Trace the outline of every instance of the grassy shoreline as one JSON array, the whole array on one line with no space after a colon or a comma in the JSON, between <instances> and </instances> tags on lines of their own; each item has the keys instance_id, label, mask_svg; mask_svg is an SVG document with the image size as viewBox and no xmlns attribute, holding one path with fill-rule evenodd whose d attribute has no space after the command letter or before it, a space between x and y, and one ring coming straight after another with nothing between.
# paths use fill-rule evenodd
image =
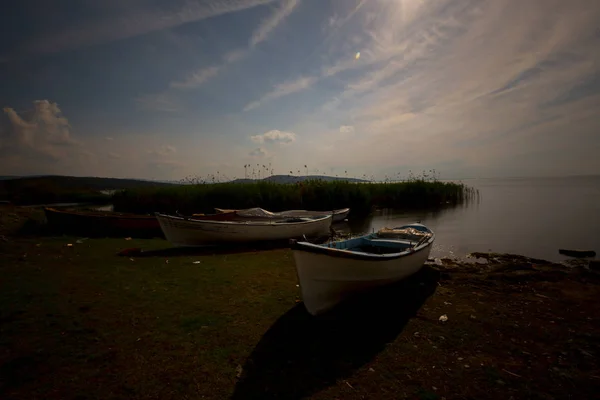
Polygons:
<instances>
[{"instance_id":1,"label":"grassy shoreline","mask_svg":"<svg viewBox=\"0 0 600 400\"><path fill-rule=\"evenodd\" d=\"M274 211L294 209L329 210L350 207L353 215L367 215L375 208L432 208L448 204L459 204L476 196L476 191L462 184L416 179L407 182L387 183L355 183L344 181L324 181L314 180L293 184L281 184L269 182L243 183L220 183L132 189L117 193L113 197L115 211L146 214L155 212L210 213L214 212L214 207L225 208L243 208L260 207Z\"/></svg>"},{"instance_id":2,"label":"grassy shoreline","mask_svg":"<svg viewBox=\"0 0 600 400\"><path fill-rule=\"evenodd\" d=\"M428 266L407 281L350 302L336 312L320 319L309 316L301 302L291 251L247 249L235 253L207 251L167 251L163 240L90 239L77 243L76 237L12 238L0 242L3 257L0 286L0 396L15 399L195 398L380 399L551 398L592 398L599 388L600 308L596 299L600 291L600 276L581 268L568 268L523 257L492 260L488 265L446 263ZM141 247L148 251L145 257L117 257L116 252L127 247ZM440 315L448 315L448 322L439 322Z\"/></svg>"},{"instance_id":3,"label":"grassy shoreline","mask_svg":"<svg viewBox=\"0 0 600 400\"><path fill-rule=\"evenodd\" d=\"M314 399L500 399L593 398L600 388L600 275L594 271L522 257L480 253L487 263L465 263L449 260L425 266L420 273L401 283L351 301L322 319L309 316L302 303L290 249L241 248L237 250L194 249L176 250L159 239L82 239L67 237L16 236L21 210L25 216L33 211L0 207L0 276L0 397L15 399L193 399L309 398ZM119 250L133 247L144 248L143 257L117 257ZM440 315L447 315L447 322L439 322Z\"/></svg>"}]
</instances>

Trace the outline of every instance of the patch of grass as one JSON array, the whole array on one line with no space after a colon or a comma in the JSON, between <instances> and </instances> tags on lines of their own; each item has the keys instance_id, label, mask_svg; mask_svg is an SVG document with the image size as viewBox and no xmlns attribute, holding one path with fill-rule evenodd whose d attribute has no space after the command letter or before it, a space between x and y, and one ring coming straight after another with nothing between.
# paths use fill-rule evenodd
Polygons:
<instances>
[{"instance_id":1,"label":"patch of grass","mask_svg":"<svg viewBox=\"0 0 600 400\"><path fill-rule=\"evenodd\" d=\"M432 392L423 388L419 388L421 389L417 390L416 395L419 400L439 400L440 396L434 392Z\"/></svg>"},{"instance_id":2,"label":"patch of grass","mask_svg":"<svg viewBox=\"0 0 600 400\"><path fill-rule=\"evenodd\" d=\"M360 183L341 181L330 181L310 180L294 184L282 184L263 181L252 183L220 183L132 189L117 193L113 197L115 211L138 213L166 212L171 213L178 211L184 213L214 213L214 207L225 208L243 208L260 207L274 211L294 209L330 210L349 207L354 215L364 215L370 213L373 207L387 208L418 207L437 207L448 204L458 204L475 196L475 192L462 184L417 179L404 182Z\"/></svg>"},{"instance_id":3,"label":"patch of grass","mask_svg":"<svg viewBox=\"0 0 600 400\"><path fill-rule=\"evenodd\" d=\"M11 242L0 242L0 372L0 398L95 399L115 398L210 399L286 398L291 399L374 398L378 399L553 398L592 398L598 390L600 327L599 278L572 270L558 279L492 279L499 274L519 276L521 269L498 266L496 271L465 273L459 267L445 272L443 281L440 272L427 267L409 280L347 303L335 313L318 318L310 317L298 301L299 291L291 252L286 249L229 253L214 251L182 252L162 251L167 245L164 240L89 239L78 244L73 237L9 238ZM123 258L115 254L125 247L141 247L154 256ZM443 313L450 318L444 324L438 320Z\"/></svg>"},{"instance_id":4,"label":"patch of grass","mask_svg":"<svg viewBox=\"0 0 600 400\"><path fill-rule=\"evenodd\" d=\"M217 319L213 316L201 316L195 316L182 318L181 325L182 329L187 332L191 332L196 331L200 329L212 327L223 324L223 322Z\"/></svg>"}]
</instances>

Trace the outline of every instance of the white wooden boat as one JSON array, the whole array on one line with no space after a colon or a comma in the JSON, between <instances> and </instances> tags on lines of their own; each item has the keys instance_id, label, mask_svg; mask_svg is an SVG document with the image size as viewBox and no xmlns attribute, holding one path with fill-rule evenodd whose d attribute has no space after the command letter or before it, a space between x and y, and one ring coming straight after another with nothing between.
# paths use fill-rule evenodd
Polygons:
<instances>
[{"instance_id":1,"label":"white wooden boat","mask_svg":"<svg viewBox=\"0 0 600 400\"><path fill-rule=\"evenodd\" d=\"M215 208L217 213L228 213L235 212L238 216L258 218L287 218L310 217L316 217L329 215L333 215L333 222L343 221L348 215L350 211L350 208L339 209L330 211L291 210L289 210L278 212L273 212L257 207L258 208L241 209L239 210Z\"/></svg>"},{"instance_id":2,"label":"white wooden boat","mask_svg":"<svg viewBox=\"0 0 600 400\"><path fill-rule=\"evenodd\" d=\"M421 224L414 223L397 228L384 230L364 236L342 241L328 243L319 245L303 241L292 240L291 245L304 304L310 314L317 315L329 310L352 294L401 280L419 271L428 258L436 235L428 228Z\"/></svg>"},{"instance_id":3,"label":"white wooden boat","mask_svg":"<svg viewBox=\"0 0 600 400\"><path fill-rule=\"evenodd\" d=\"M331 215L315 218L295 218L268 220L224 221L188 218L156 213L156 217L167 240L176 246L200 246L225 243L234 243L281 240L304 237L319 237L329 235L332 219Z\"/></svg>"}]
</instances>

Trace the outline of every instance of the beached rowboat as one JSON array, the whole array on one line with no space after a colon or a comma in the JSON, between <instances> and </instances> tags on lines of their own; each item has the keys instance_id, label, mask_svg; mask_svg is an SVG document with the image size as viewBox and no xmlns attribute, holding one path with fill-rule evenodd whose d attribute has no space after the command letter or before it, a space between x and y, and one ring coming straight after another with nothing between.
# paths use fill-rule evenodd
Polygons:
<instances>
[{"instance_id":1,"label":"beached rowboat","mask_svg":"<svg viewBox=\"0 0 600 400\"><path fill-rule=\"evenodd\" d=\"M46 207L44 211L50 227L57 232L75 234L86 236L144 237L144 238L164 236L159 223L154 215L143 215L108 211L59 209ZM196 216L195 219L208 220L230 221L239 220L246 221L248 218L241 217L232 212L215 214L201 215Z\"/></svg>"},{"instance_id":2,"label":"beached rowboat","mask_svg":"<svg viewBox=\"0 0 600 400\"><path fill-rule=\"evenodd\" d=\"M315 244L304 241L291 241L297 273L304 303L309 313L313 315L320 314L332 308L352 294L401 280L417 272L428 258L435 238L434 233L424 225L415 223L383 231L352 239L324 244Z\"/></svg>"},{"instance_id":3,"label":"beached rowboat","mask_svg":"<svg viewBox=\"0 0 600 400\"><path fill-rule=\"evenodd\" d=\"M320 237L328 235L332 220L331 215L314 218L297 218L266 220L227 221L206 220L191 218L187 218L156 213L156 217L167 240L176 246L200 246L225 243L237 243L261 241L272 241L303 237Z\"/></svg>"},{"instance_id":4,"label":"beached rowboat","mask_svg":"<svg viewBox=\"0 0 600 400\"><path fill-rule=\"evenodd\" d=\"M331 215L333 216L333 222L343 221L348 215L350 211L350 208L338 209L330 211L293 210L289 210L278 212L272 212L258 207L256 208L242 209L238 210L232 209L225 209L215 208L217 213L229 213L234 212L239 216L243 217L264 218L290 218L311 217L315 217Z\"/></svg>"},{"instance_id":5,"label":"beached rowboat","mask_svg":"<svg viewBox=\"0 0 600 400\"><path fill-rule=\"evenodd\" d=\"M63 210L47 207L44 210L49 226L57 232L75 234L87 236L115 236L150 237L163 236L157 219L153 216L100 211L84 210Z\"/></svg>"},{"instance_id":6,"label":"beached rowboat","mask_svg":"<svg viewBox=\"0 0 600 400\"><path fill-rule=\"evenodd\" d=\"M566 256L570 257L579 258L589 258L594 257L596 256L596 252L592 250L570 249L559 249L559 253Z\"/></svg>"}]
</instances>

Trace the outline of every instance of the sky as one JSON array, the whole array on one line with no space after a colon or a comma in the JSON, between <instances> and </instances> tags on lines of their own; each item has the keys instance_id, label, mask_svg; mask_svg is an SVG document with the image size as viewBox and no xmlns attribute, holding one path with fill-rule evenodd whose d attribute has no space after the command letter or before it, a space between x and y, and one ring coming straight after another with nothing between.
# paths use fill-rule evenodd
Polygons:
<instances>
[{"instance_id":1,"label":"sky","mask_svg":"<svg viewBox=\"0 0 600 400\"><path fill-rule=\"evenodd\" d=\"M22 0L0 14L5 39L0 44L0 175L53 174L170 180L216 175L219 180L271 174L320 174L357 177L396 178L435 169L443 180L475 177L552 176L600 174L600 2L585 0L171 0L67 0L60 2Z\"/></svg>"}]
</instances>

